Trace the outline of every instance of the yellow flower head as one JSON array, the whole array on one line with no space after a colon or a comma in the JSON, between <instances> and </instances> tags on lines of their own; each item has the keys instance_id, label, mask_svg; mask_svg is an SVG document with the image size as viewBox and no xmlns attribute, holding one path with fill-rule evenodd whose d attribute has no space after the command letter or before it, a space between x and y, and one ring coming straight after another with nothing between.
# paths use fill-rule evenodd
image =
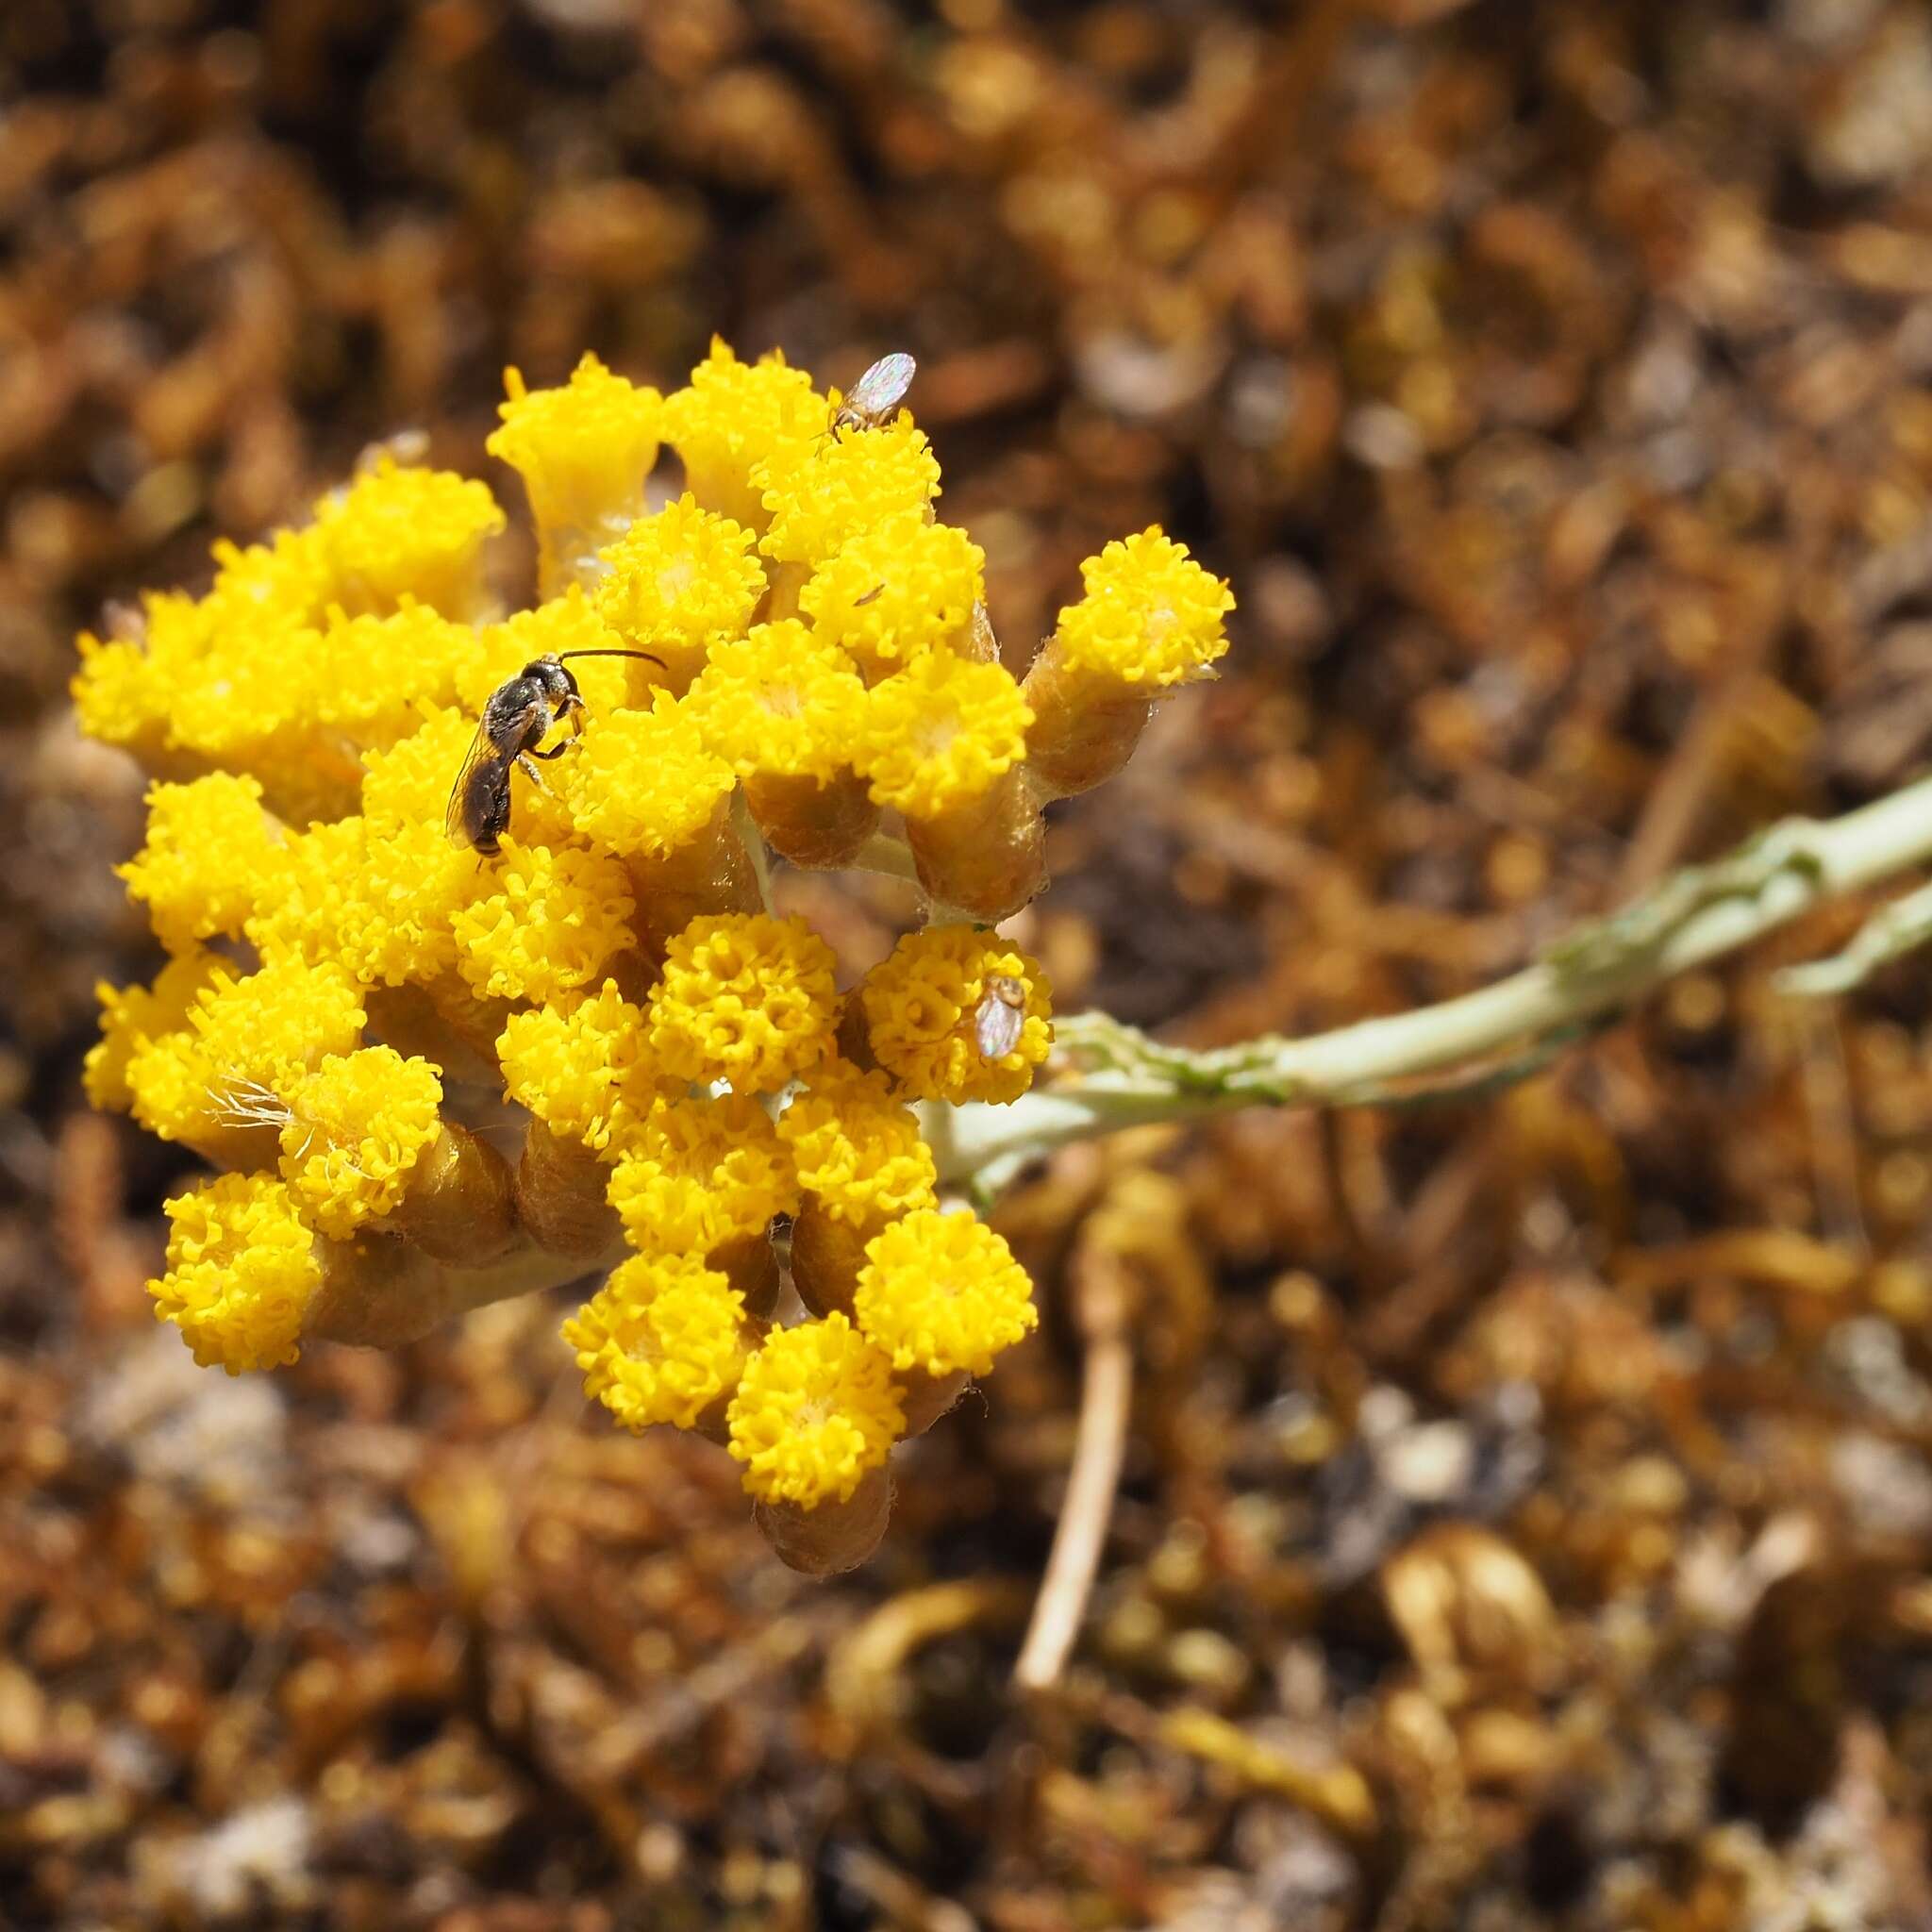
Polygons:
<instances>
[{"instance_id":1,"label":"yellow flower head","mask_svg":"<svg viewBox=\"0 0 1932 1932\"><path fill-rule=\"evenodd\" d=\"M974 802L1024 757L1025 733L1034 716L1013 677L999 663L978 663L943 652L930 652L872 690L853 764L870 780L871 796L877 804L901 810L910 820L932 820Z\"/></svg>"},{"instance_id":2,"label":"yellow flower head","mask_svg":"<svg viewBox=\"0 0 1932 1932\"><path fill-rule=\"evenodd\" d=\"M868 1472L882 1465L904 1427L904 1414L888 1358L836 1311L818 1321L773 1332L746 1365L728 1411L730 1455L745 1465L744 1488L766 1503L787 1503L809 1509L829 1501L846 1501Z\"/></svg>"},{"instance_id":3,"label":"yellow flower head","mask_svg":"<svg viewBox=\"0 0 1932 1932\"><path fill-rule=\"evenodd\" d=\"M714 646L707 667L685 699L708 745L742 776L763 774L828 780L850 763L852 745L866 705L865 688L842 653L793 619L757 625L742 639Z\"/></svg>"},{"instance_id":4,"label":"yellow flower head","mask_svg":"<svg viewBox=\"0 0 1932 1932\"><path fill-rule=\"evenodd\" d=\"M101 742L141 752L158 750L165 741L167 719L172 706L173 682L167 664L154 658L142 643L125 639L105 640L84 632L77 641L81 665L69 685L80 731L88 737Z\"/></svg>"},{"instance_id":5,"label":"yellow flower head","mask_svg":"<svg viewBox=\"0 0 1932 1932\"><path fill-rule=\"evenodd\" d=\"M994 1356L1020 1340L1038 1324L1030 1280L1000 1236L970 1214L924 1208L890 1224L870 1241L855 1293L854 1315L859 1328L902 1372L922 1371L940 1376L960 1370L976 1376L990 1373Z\"/></svg>"},{"instance_id":6,"label":"yellow flower head","mask_svg":"<svg viewBox=\"0 0 1932 1932\"><path fill-rule=\"evenodd\" d=\"M315 529L338 600L350 613L396 610L406 596L458 619L473 616L485 601L482 561L485 541L506 528L506 519L484 484L450 473L400 465L386 455L370 471L317 504Z\"/></svg>"},{"instance_id":7,"label":"yellow flower head","mask_svg":"<svg viewBox=\"0 0 1932 1932\"><path fill-rule=\"evenodd\" d=\"M777 1131L791 1152L802 1190L815 1197L829 1215L858 1227L934 1205L937 1168L911 1109L893 1098L888 1077L878 1071L863 1072L840 1059L830 1059L816 1066L778 1119Z\"/></svg>"},{"instance_id":8,"label":"yellow flower head","mask_svg":"<svg viewBox=\"0 0 1932 1932\"><path fill-rule=\"evenodd\" d=\"M608 1198L624 1222L628 1238L641 1252L710 1254L722 1245L758 1233L778 1213L791 1211L797 1201L796 1174L768 1113L753 1095L725 1094L715 1098L676 1098L658 1101L629 1141L611 1177Z\"/></svg>"},{"instance_id":9,"label":"yellow flower head","mask_svg":"<svg viewBox=\"0 0 1932 1932\"><path fill-rule=\"evenodd\" d=\"M773 560L819 564L854 538L898 512L923 509L940 493L939 466L926 439L904 414L891 424L868 429L845 429L813 443L775 451L758 472L765 480L763 502L772 518L760 546Z\"/></svg>"},{"instance_id":10,"label":"yellow flower head","mask_svg":"<svg viewBox=\"0 0 1932 1932\"><path fill-rule=\"evenodd\" d=\"M566 385L531 391L515 367L505 372L507 400L498 407L503 425L487 440L488 452L516 471L523 479L538 526L545 531L591 530L612 515L634 512L641 502L644 480L656 462L662 425L662 398L655 389L637 386L608 369L594 354L585 354Z\"/></svg>"},{"instance_id":11,"label":"yellow flower head","mask_svg":"<svg viewBox=\"0 0 1932 1932\"><path fill-rule=\"evenodd\" d=\"M368 841L368 827L358 815L313 824L306 832L287 834L275 848L272 862L263 867L242 930L266 963L298 957L311 964L336 960L348 911L351 884Z\"/></svg>"},{"instance_id":12,"label":"yellow flower head","mask_svg":"<svg viewBox=\"0 0 1932 1932\"><path fill-rule=\"evenodd\" d=\"M486 998L545 1000L592 981L614 953L631 944L634 904L624 866L608 855L569 846L525 845L508 838L484 876L491 889L456 911L450 923L458 945L458 970L474 991Z\"/></svg>"},{"instance_id":13,"label":"yellow flower head","mask_svg":"<svg viewBox=\"0 0 1932 1932\"><path fill-rule=\"evenodd\" d=\"M169 748L211 762L257 769L271 757L299 753L314 740L300 719L309 684L308 672L321 647L321 632L269 609L243 626L233 622L176 649L172 627L208 624L204 612L191 618L177 610L149 628L150 661L167 665L166 740Z\"/></svg>"},{"instance_id":14,"label":"yellow flower head","mask_svg":"<svg viewBox=\"0 0 1932 1932\"><path fill-rule=\"evenodd\" d=\"M314 1074L290 1084L282 1094L290 1113L280 1131L280 1172L310 1224L328 1237L344 1238L364 1223L389 1214L401 1203L416 1162L441 1133L441 1081L437 1069L422 1058L406 1059L390 1047L378 1046L324 1058Z\"/></svg>"},{"instance_id":15,"label":"yellow flower head","mask_svg":"<svg viewBox=\"0 0 1932 1932\"><path fill-rule=\"evenodd\" d=\"M453 921L489 881L488 871L479 874L475 856L451 843L438 820L400 824L382 833L367 833L358 846L343 845L341 892L333 910L333 950L343 967L363 984L394 986L434 979L456 971L458 952ZM326 862L329 842L325 839L315 856L318 864ZM309 834L336 832L339 828L317 826Z\"/></svg>"},{"instance_id":16,"label":"yellow flower head","mask_svg":"<svg viewBox=\"0 0 1932 1932\"><path fill-rule=\"evenodd\" d=\"M1157 691L1199 675L1226 650L1224 618L1235 602L1226 586L1191 558L1185 545L1171 541L1157 527L1110 543L1082 565L1085 593L1080 603L1061 608L1055 639L1058 657L1067 668Z\"/></svg>"},{"instance_id":17,"label":"yellow flower head","mask_svg":"<svg viewBox=\"0 0 1932 1932\"><path fill-rule=\"evenodd\" d=\"M222 540L213 545L211 554L218 567L210 591L198 608L212 637L229 630L313 624L330 605L347 602L347 586L337 569L328 532L319 525L278 531L267 542L242 547Z\"/></svg>"},{"instance_id":18,"label":"yellow flower head","mask_svg":"<svg viewBox=\"0 0 1932 1932\"><path fill-rule=\"evenodd\" d=\"M585 1376L585 1395L601 1402L623 1425L635 1433L658 1423L688 1429L737 1382L748 1345L742 1297L723 1276L690 1256L640 1255L622 1264L561 1331Z\"/></svg>"},{"instance_id":19,"label":"yellow flower head","mask_svg":"<svg viewBox=\"0 0 1932 1932\"><path fill-rule=\"evenodd\" d=\"M688 681L712 641L742 633L764 589L764 573L753 550L754 534L735 521L702 508L689 492L656 514L637 519L622 539L600 553L609 567L594 596L598 612L629 647L656 653Z\"/></svg>"},{"instance_id":20,"label":"yellow flower head","mask_svg":"<svg viewBox=\"0 0 1932 1932\"><path fill-rule=\"evenodd\" d=\"M387 831L413 824L427 824L441 828L451 792L476 731L476 718L450 706L428 711L412 733L389 747L365 754L360 795L361 814L373 830Z\"/></svg>"},{"instance_id":21,"label":"yellow flower head","mask_svg":"<svg viewBox=\"0 0 1932 1932\"><path fill-rule=\"evenodd\" d=\"M651 1046L666 1072L695 1083L726 1078L738 1093L773 1092L820 1059L829 1049L839 1012L832 954L803 919L753 915L700 915L669 942L661 978L650 993L649 1017Z\"/></svg>"},{"instance_id":22,"label":"yellow flower head","mask_svg":"<svg viewBox=\"0 0 1932 1932\"><path fill-rule=\"evenodd\" d=\"M950 648L970 632L974 606L984 595L984 553L962 530L929 520L923 509L900 511L852 537L834 556L821 564L800 592L800 604L820 635L848 652L874 677L884 675L933 648Z\"/></svg>"},{"instance_id":23,"label":"yellow flower head","mask_svg":"<svg viewBox=\"0 0 1932 1932\"><path fill-rule=\"evenodd\" d=\"M294 1363L302 1326L322 1274L313 1234L301 1220L291 1190L278 1180L260 1174L225 1174L164 1204L171 1227L165 1274L147 1285L158 1318L176 1325L201 1366L221 1366L231 1374Z\"/></svg>"},{"instance_id":24,"label":"yellow flower head","mask_svg":"<svg viewBox=\"0 0 1932 1932\"><path fill-rule=\"evenodd\" d=\"M130 1057L125 1075L136 1118L163 1139L194 1140L213 1128L260 1123L266 1108L280 1124L279 1095L329 1054L349 1053L358 1044L365 1015L358 993L341 968L292 958L268 962L247 976L219 964L187 1013L187 1027L152 1039Z\"/></svg>"},{"instance_id":25,"label":"yellow flower head","mask_svg":"<svg viewBox=\"0 0 1932 1932\"><path fill-rule=\"evenodd\" d=\"M762 485L752 474L774 448L803 448L825 430L829 408L804 372L787 366L782 354L774 351L752 364L741 363L725 344L714 339L708 358L692 370L690 387L670 394L665 403L665 435L684 462L690 488L698 502L749 527L764 528Z\"/></svg>"},{"instance_id":26,"label":"yellow flower head","mask_svg":"<svg viewBox=\"0 0 1932 1932\"><path fill-rule=\"evenodd\" d=\"M631 1139L655 1101L665 1094L666 1083L659 1070L645 1056L645 1018L641 1010L624 999L615 981L607 980L596 992L565 993L545 1006L510 1016L497 1043L507 1094L559 1134L574 1137L599 1154Z\"/></svg>"},{"instance_id":27,"label":"yellow flower head","mask_svg":"<svg viewBox=\"0 0 1932 1932\"><path fill-rule=\"evenodd\" d=\"M119 989L98 982L94 991L101 1008L101 1038L89 1051L84 1061L84 1083L91 1105L104 1110L129 1111L135 1100L127 1077L130 1060L156 1041L185 1030L188 1013L225 962L209 952L181 954L164 966L150 988L134 985Z\"/></svg>"},{"instance_id":28,"label":"yellow flower head","mask_svg":"<svg viewBox=\"0 0 1932 1932\"><path fill-rule=\"evenodd\" d=\"M613 853L648 858L663 858L691 844L715 822L736 781L730 766L708 748L695 718L685 706L661 696L651 709L593 713L576 748L553 767L577 831Z\"/></svg>"},{"instance_id":29,"label":"yellow flower head","mask_svg":"<svg viewBox=\"0 0 1932 1932\"><path fill-rule=\"evenodd\" d=\"M253 777L219 772L185 784L157 784L149 787L147 839L137 858L117 869L133 898L146 903L155 932L171 952L180 953L215 935L237 937L269 884L268 877L277 859L276 830L261 808L261 785Z\"/></svg>"},{"instance_id":30,"label":"yellow flower head","mask_svg":"<svg viewBox=\"0 0 1932 1932\"><path fill-rule=\"evenodd\" d=\"M1024 1092L1052 1047L1051 988L1039 962L988 930L946 924L903 937L893 953L867 974L859 992L873 1054L907 1095L921 1100L1011 1102ZM1022 1019L1018 1041L1009 1053L991 1058L983 1052L979 1016L986 1001L1010 999L1017 990Z\"/></svg>"},{"instance_id":31,"label":"yellow flower head","mask_svg":"<svg viewBox=\"0 0 1932 1932\"><path fill-rule=\"evenodd\" d=\"M331 613L308 658L285 674L301 678L301 722L315 732L340 735L360 748L388 746L408 736L422 724L425 708L449 704L461 675L475 660L479 649L475 631L405 595L391 613L349 618L339 609Z\"/></svg>"}]
</instances>

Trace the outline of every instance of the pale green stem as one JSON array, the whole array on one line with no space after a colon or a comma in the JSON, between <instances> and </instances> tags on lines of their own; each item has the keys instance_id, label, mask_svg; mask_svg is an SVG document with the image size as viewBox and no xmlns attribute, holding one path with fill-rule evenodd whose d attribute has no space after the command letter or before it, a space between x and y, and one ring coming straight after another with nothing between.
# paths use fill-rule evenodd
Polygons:
<instances>
[{"instance_id":1,"label":"pale green stem","mask_svg":"<svg viewBox=\"0 0 1932 1932\"><path fill-rule=\"evenodd\" d=\"M873 834L849 862L850 868L904 879L917 883L918 874L910 849L903 836L878 830Z\"/></svg>"},{"instance_id":2,"label":"pale green stem","mask_svg":"<svg viewBox=\"0 0 1932 1932\"><path fill-rule=\"evenodd\" d=\"M1491 986L1434 1006L1297 1040L1273 1036L1208 1053L1167 1047L1103 1015L1075 1015L1058 1024L1060 1049L1093 1068L1071 1082L1030 1092L1009 1106L924 1107L921 1114L943 1180L985 1197L1036 1156L1063 1144L1129 1126L1191 1121L1257 1104L1323 1107L1386 1104L1415 1096L1410 1083L1453 1071L1456 1077L1426 1091L1457 1094L1542 1063L1570 1040L1637 1003L1673 977L1744 947L1833 896L1869 887L1932 859L1932 778L1833 821L1790 820L1767 829L1723 860L1681 872L1624 909L1578 928L1525 969Z\"/></svg>"},{"instance_id":3,"label":"pale green stem","mask_svg":"<svg viewBox=\"0 0 1932 1932\"><path fill-rule=\"evenodd\" d=\"M742 785L734 791L730 808L733 824L741 839L751 861L757 881L761 906L768 914L773 908L770 854L762 834L751 813Z\"/></svg>"},{"instance_id":4,"label":"pale green stem","mask_svg":"<svg viewBox=\"0 0 1932 1932\"><path fill-rule=\"evenodd\" d=\"M1775 982L1780 991L1807 998L1845 992L1857 987L1881 967L1932 942L1932 886L1924 886L1875 912L1842 951L1830 958L1779 973Z\"/></svg>"}]
</instances>

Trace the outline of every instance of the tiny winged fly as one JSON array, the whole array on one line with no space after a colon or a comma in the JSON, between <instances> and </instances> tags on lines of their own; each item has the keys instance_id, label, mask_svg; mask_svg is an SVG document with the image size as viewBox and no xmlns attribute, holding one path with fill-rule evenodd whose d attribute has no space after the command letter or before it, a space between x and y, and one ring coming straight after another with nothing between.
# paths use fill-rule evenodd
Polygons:
<instances>
[{"instance_id":1,"label":"tiny winged fly","mask_svg":"<svg viewBox=\"0 0 1932 1932\"><path fill-rule=\"evenodd\" d=\"M914 357L897 351L875 361L866 369L832 414L827 434L843 427L871 428L880 425L907 394L917 369Z\"/></svg>"},{"instance_id":2,"label":"tiny winged fly","mask_svg":"<svg viewBox=\"0 0 1932 1932\"><path fill-rule=\"evenodd\" d=\"M568 659L601 657L642 659L662 666L662 660L646 652L622 649L590 649L540 657L497 688L485 705L479 724L453 788L446 811L445 827L450 840L487 858L496 856L511 812L510 771L514 764L542 789L533 759L551 760L564 754L582 733L585 706L575 676L564 665ZM568 720L573 736L545 751L537 748L556 723Z\"/></svg>"},{"instance_id":3,"label":"tiny winged fly","mask_svg":"<svg viewBox=\"0 0 1932 1932\"><path fill-rule=\"evenodd\" d=\"M1025 991L1023 982L1009 974L996 974L987 977L986 991L974 1013L974 1035L979 1053L988 1060L1001 1059L1017 1049L1024 1028Z\"/></svg>"}]
</instances>

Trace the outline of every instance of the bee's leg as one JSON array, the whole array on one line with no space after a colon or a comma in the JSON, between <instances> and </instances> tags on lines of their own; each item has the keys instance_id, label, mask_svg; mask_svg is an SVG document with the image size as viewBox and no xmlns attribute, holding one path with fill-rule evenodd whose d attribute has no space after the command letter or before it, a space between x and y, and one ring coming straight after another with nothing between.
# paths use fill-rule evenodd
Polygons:
<instances>
[{"instance_id":1,"label":"bee's leg","mask_svg":"<svg viewBox=\"0 0 1932 1932\"><path fill-rule=\"evenodd\" d=\"M533 761L533 758L547 758L555 754L525 752L517 755L517 764L538 791L549 796L549 790L536 765Z\"/></svg>"},{"instance_id":2,"label":"bee's leg","mask_svg":"<svg viewBox=\"0 0 1932 1932\"><path fill-rule=\"evenodd\" d=\"M547 761L557 758L572 748L575 741L575 738L565 740L548 750L532 750L523 756Z\"/></svg>"}]
</instances>

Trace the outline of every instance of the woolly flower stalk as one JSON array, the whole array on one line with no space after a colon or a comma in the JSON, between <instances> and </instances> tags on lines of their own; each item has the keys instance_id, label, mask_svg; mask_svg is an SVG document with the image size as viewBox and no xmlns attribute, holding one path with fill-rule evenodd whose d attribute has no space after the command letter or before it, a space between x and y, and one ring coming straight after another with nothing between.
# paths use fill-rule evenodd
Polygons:
<instances>
[{"instance_id":1,"label":"woolly flower stalk","mask_svg":"<svg viewBox=\"0 0 1932 1932\"><path fill-rule=\"evenodd\" d=\"M1222 647L1226 590L1158 530L1107 547L1023 682L1005 664L985 616L985 555L966 531L938 520L939 460L907 409L876 424L835 417L836 397L775 355L745 362L722 344L668 393L586 358L555 388L508 375L491 483L383 457L260 544L218 546L204 591L154 593L111 635L83 638L74 696L82 728L139 759L150 776L146 838L120 872L169 958L150 985L101 987L102 1034L84 1069L88 1094L217 1168L167 1203L171 1240L152 1303L203 1362L233 1372L285 1366L317 1340L394 1345L467 1308L591 1274L607 1277L563 1328L590 1396L625 1429L696 1429L725 1445L784 1559L821 1573L860 1559L886 1525L892 1446L1035 1327L1031 1283L995 1232L941 1197L932 1109L1023 1096L1052 1047L1051 991L1038 963L992 929L1044 884L1041 804L1123 755L1157 695L1207 674ZM920 882L919 926L881 960L847 959L772 896L777 863L824 870L858 863ZM538 596L509 598L496 554L500 485L522 491L539 541ZM534 703L567 672L571 702Z\"/></svg>"}]
</instances>

